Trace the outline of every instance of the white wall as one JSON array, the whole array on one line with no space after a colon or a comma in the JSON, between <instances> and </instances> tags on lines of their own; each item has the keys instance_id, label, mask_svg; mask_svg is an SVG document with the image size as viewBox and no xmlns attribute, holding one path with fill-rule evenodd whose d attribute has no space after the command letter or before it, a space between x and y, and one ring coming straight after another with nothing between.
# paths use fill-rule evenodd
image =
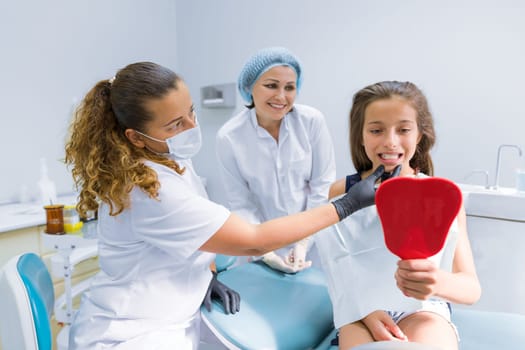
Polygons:
<instances>
[{"instance_id":1,"label":"white wall","mask_svg":"<svg viewBox=\"0 0 525 350\"><path fill-rule=\"evenodd\" d=\"M65 135L73 107L97 81L112 77L116 71L129 63L144 60L151 60L175 69L176 62L175 5L174 0L45 0L0 1L0 107L1 132L0 141L2 152L0 164L0 202L17 200L22 186L26 185L30 196L36 196L39 173L39 157L47 157L50 176L56 183L59 194L73 190L71 176L63 163Z\"/></svg>"},{"instance_id":2,"label":"white wall","mask_svg":"<svg viewBox=\"0 0 525 350\"><path fill-rule=\"evenodd\" d=\"M16 200L23 185L35 196L40 157L47 157L52 179L56 182L60 193L71 192L72 184L70 174L61 162L67 126L73 106L96 81L112 76L116 70L133 61L151 60L174 69L186 79L194 98L204 130L205 144L195 163L200 173L208 178L211 197L222 203L223 199L215 168L214 132L233 114L241 108L241 100L235 109L215 110L200 108L200 86L235 81L243 62L259 48L274 45L287 46L302 59L306 80L297 102L313 105L325 113L336 147L338 177L354 170L349 157L347 116L352 95L364 85L386 79L412 80L426 92L436 119L438 143L433 153L437 174L460 182L471 169L486 169L494 181L497 146L503 143L519 144L525 151L525 119L522 111L525 52L525 5L521 0L480 1L468 0L404 1L270 0L261 1L209 0L182 1L172 0L47 0L0 1L0 63L1 147L3 151L0 169L0 202ZM525 167L514 150L503 150L501 184L513 187L515 167ZM468 181L482 183L482 176L476 175Z\"/></svg>"},{"instance_id":3,"label":"white wall","mask_svg":"<svg viewBox=\"0 0 525 350\"><path fill-rule=\"evenodd\" d=\"M349 155L347 118L353 93L366 85L382 80L411 80L420 86L427 95L435 118L438 140L433 155L437 174L461 182L472 169L484 169L490 172L490 182L494 181L497 147L502 143L518 144L525 152L525 113L522 107L525 96L524 80L525 76L525 2L506 0L495 1L453 0L425 1L410 0L396 1L276 0L254 1L221 0L177 1L177 54L179 72L186 78L198 108L199 118L204 126L205 144L195 163L200 173L208 178L211 197L222 203L224 198L215 172L214 133L241 105L234 109L216 110L200 108L200 86L235 81L244 61L259 48L276 45L288 47L301 58L304 69L304 85L297 102L313 105L325 113L336 148L338 177L354 171ZM504 149L502 155L501 185L514 186L514 168L525 167L525 159L518 159L516 150ZM474 183L484 183L483 176L477 174L467 181Z\"/></svg>"}]
</instances>

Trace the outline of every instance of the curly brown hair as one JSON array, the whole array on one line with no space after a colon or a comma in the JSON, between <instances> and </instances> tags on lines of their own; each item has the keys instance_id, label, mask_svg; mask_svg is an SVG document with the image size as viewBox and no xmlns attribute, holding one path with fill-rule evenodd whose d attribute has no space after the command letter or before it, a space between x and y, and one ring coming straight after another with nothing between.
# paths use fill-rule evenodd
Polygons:
<instances>
[{"instance_id":1,"label":"curly brown hair","mask_svg":"<svg viewBox=\"0 0 525 350\"><path fill-rule=\"evenodd\" d=\"M131 64L120 70L113 79L100 81L88 92L75 112L70 128L70 134L65 147L65 162L71 169L76 188L80 191L77 209L81 217L87 217L87 211L97 211L100 201L110 206L110 215L118 215L129 206L129 195L133 187L137 186L152 198L157 199L160 185L156 172L143 163L147 160L164 165L181 174L185 171L175 161L146 149L136 147L126 138L124 131L129 128L143 132L145 126L154 116L144 107L148 100L161 98L173 89L177 89L181 78L169 69L150 62L141 62Z\"/></svg>"},{"instance_id":2,"label":"curly brown hair","mask_svg":"<svg viewBox=\"0 0 525 350\"><path fill-rule=\"evenodd\" d=\"M363 147L363 132L366 108L373 102L382 99L388 99L394 96L400 97L407 101L415 110L417 114L417 122L418 128L421 134L421 139L418 144L414 155L410 162L410 166L419 171L428 175L434 175L433 163L429 152L435 143L436 138L432 115L430 111L426 97L420 89L414 84L410 82L386 81L382 81L368 86L358 91L353 98L353 102L349 117L350 128L349 137L350 150L353 164L356 170L360 173L372 169L372 163L368 157Z\"/></svg>"}]
</instances>

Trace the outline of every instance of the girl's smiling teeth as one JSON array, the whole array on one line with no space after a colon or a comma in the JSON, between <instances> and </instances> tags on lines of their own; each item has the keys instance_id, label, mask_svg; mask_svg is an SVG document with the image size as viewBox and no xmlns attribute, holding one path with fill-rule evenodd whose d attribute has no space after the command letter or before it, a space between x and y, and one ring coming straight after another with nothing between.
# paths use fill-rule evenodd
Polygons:
<instances>
[{"instance_id":1,"label":"girl's smiling teeth","mask_svg":"<svg viewBox=\"0 0 525 350\"><path fill-rule=\"evenodd\" d=\"M402 156L401 155L400 153L380 153L379 155L381 159L387 160L391 160L398 159Z\"/></svg>"}]
</instances>

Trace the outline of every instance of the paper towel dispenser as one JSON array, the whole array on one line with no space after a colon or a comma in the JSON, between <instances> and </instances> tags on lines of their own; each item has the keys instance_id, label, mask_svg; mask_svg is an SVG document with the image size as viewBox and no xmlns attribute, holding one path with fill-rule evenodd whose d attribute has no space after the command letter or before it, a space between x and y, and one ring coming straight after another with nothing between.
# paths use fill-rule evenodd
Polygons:
<instances>
[{"instance_id":1,"label":"paper towel dispenser","mask_svg":"<svg viewBox=\"0 0 525 350\"><path fill-rule=\"evenodd\" d=\"M219 84L201 87L201 103L203 107L208 108L231 108L235 107L236 103L236 83L227 83L225 84Z\"/></svg>"}]
</instances>

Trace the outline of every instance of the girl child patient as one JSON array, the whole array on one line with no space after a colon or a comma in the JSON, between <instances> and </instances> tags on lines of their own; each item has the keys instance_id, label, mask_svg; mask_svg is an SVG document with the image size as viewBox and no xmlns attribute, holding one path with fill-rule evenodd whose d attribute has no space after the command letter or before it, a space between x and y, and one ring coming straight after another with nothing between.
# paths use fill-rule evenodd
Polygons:
<instances>
[{"instance_id":1,"label":"girl child patient","mask_svg":"<svg viewBox=\"0 0 525 350\"><path fill-rule=\"evenodd\" d=\"M476 273L467 232L465 211L462 205L450 229L443 249L437 254L427 259L400 260L386 249L380 222L375 205L355 212L344 220L330 228L332 234L317 235L316 240L325 270L334 311L334 322L339 331L339 349L346 350L367 342L395 340L423 343L445 349L458 349L459 336L451 320L451 310L450 303L471 304L479 300L481 289ZM399 176L414 177L433 176L433 165L429 151L436 142L432 116L425 96L417 86L410 82L384 81L363 88L354 95L350 116L350 144L352 161L357 173L336 181L330 188L330 198L344 194L349 188L370 176L375 169L383 165L386 173L399 171Z\"/></svg>"}]
</instances>

